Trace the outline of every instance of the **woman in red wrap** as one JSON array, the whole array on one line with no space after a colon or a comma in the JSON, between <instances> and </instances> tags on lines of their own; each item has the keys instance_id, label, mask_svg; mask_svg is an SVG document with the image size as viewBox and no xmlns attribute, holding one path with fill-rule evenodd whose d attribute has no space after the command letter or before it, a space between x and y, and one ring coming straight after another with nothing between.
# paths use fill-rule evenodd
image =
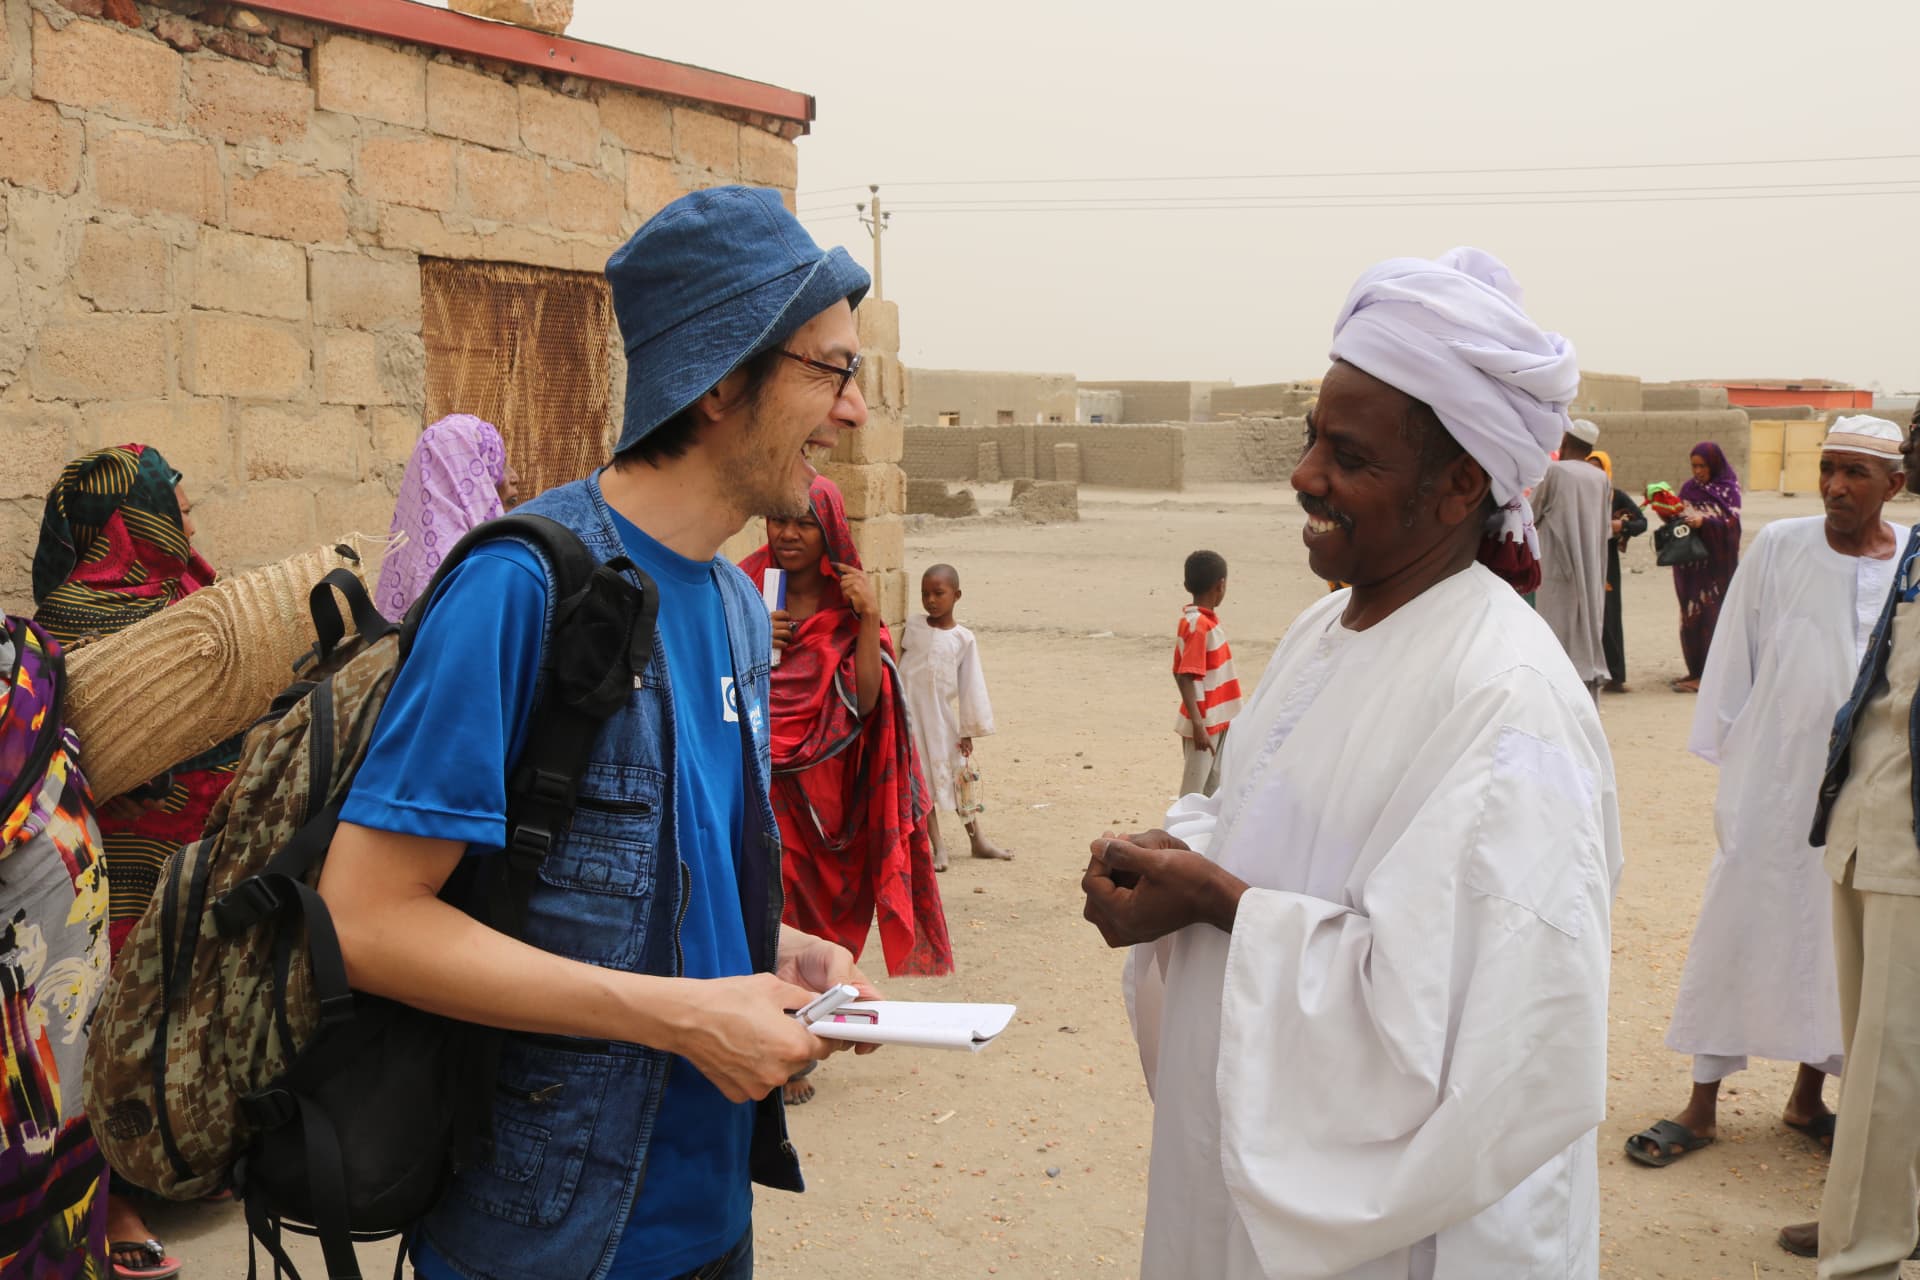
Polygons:
<instances>
[{"instance_id":1,"label":"woman in red wrap","mask_svg":"<svg viewBox=\"0 0 1920 1280\"><path fill-rule=\"evenodd\" d=\"M740 564L757 584L769 567L787 572L786 610L775 617L775 644L785 643L770 681L774 809L782 832L786 923L842 944L858 958L877 911L887 970L892 976L948 974L953 955L934 873L927 823L931 800L911 745L904 692L874 594L852 542L841 494L832 482L817 476L810 489L810 514L793 519L768 518L769 543Z\"/></svg>"}]
</instances>

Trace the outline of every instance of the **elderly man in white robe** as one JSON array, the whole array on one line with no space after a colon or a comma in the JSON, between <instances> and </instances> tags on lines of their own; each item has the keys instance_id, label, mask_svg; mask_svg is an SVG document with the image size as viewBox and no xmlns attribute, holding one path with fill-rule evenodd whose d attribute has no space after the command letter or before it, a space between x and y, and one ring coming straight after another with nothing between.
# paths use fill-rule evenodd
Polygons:
<instances>
[{"instance_id":1,"label":"elderly man in white robe","mask_svg":"<svg viewBox=\"0 0 1920 1280\"><path fill-rule=\"evenodd\" d=\"M1353 585L1310 607L1292 626L1227 748L1217 795L1183 797L1164 831L1099 838L1083 881L1086 914L1112 946L1130 945L1129 1004L1156 1107L1142 1270L1143 1280L1591 1280L1598 1275L1597 1127L1604 1109L1611 900L1622 861L1613 770L1594 704L1551 632L1515 593L1539 580L1523 492L1543 474L1579 377L1572 348L1527 319L1513 277L1486 253L1456 249L1438 261L1392 259L1361 276L1336 324L1332 358L1292 482L1307 513L1304 541L1314 574Z\"/></svg>"},{"instance_id":2,"label":"elderly man in white robe","mask_svg":"<svg viewBox=\"0 0 1920 1280\"><path fill-rule=\"evenodd\" d=\"M1642 1164L1661 1167L1715 1141L1720 1083L1757 1057L1800 1064L1781 1122L1830 1148L1836 1119L1822 1097L1826 1078L1840 1073L1843 1049L1828 882L1819 851L1806 845L1835 714L1845 701L1891 583L1897 550L1908 530L1883 518L1882 506L1905 485L1901 430L1892 423L1858 415L1837 420L1824 441L1819 480L1826 515L1772 522L1746 551L1728 589L1701 685L1688 749L1721 769L1713 816L1718 840L1666 1044L1692 1057L1692 1092L1685 1109L1626 1140L1626 1154Z\"/></svg>"},{"instance_id":3,"label":"elderly man in white robe","mask_svg":"<svg viewBox=\"0 0 1920 1280\"><path fill-rule=\"evenodd\" d=\"M1613 487L1603 471L1587 462L1600 434L1594 422L1575 419L1560 445L1561 458L1551 463L1531 498L1538 526L1542 578L1536 597L1536 609L1560 641L1576 671L1595 698L1610 675L1604 652L1603 631L1607 582L1607 549L1611 534Z\"/></svg>"}]
</instances>

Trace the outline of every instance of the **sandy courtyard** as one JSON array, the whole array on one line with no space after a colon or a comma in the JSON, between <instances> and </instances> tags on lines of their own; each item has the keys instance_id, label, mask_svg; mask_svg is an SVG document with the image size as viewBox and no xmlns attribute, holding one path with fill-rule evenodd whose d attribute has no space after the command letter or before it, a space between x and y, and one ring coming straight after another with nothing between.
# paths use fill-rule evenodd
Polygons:
<instances>
[{"instance_id":1,"label":"sandy courtyard","mask_svg":"<svg viewBox=\"0 0 1920 1280\"><path fill-rule=\"evenodd\" d=\"M977 1057L892 1050L861 1060L842 1055L818 1073L820 1097L791 1118L811 1187L805 1196L757 1193L758 1275L774 1280L819 1276L1127 1277L1136 1274L1151 1112L1118 993L1119 959L1081 919L1078 883L1093 836L1156 824L1179 778L1170 654L1184 554L1205 545L1228 557L1231 589L1221 612L1249 690L1289 622L1321 589L1305 568L1298 509L1284 489L1235 485L1173 495L1083 490L1081 523L1037 527L1002 518L918 522L907 538L912 570L946 559L961 570L966 596L957 614L978 633L1001 731L980 745L990 835L1019 852L1010 866L959 859L942 883L960 971L949 979L891 983L897 997L1017 1002L1020 1016L999 1043ZM1626 598L1631 694L1603 704L1619 780L1628 864L1615 915L1609 1117L1600 1135L1604 1275L1622 1280L1745 1280L1760 1276L1812 1277L1815 1266L1775 1247L1778 1226L1815 1216L1825 1162L1809 1141L1778 1123L1792 1068L1762 1062L1723 1094L1720 1142L1663 1171L1634 1165L1620 1152L1626 1136L1683 1104L1688 1062L1661 1045L1713 848L1711 801L1716 772L1682 749L1694 701L1666 688L1681 671L1672 584L1641 538L1629 559ZM244 1233L235 1210L194 1207L157 1211L153 1222L196 1277L244 1275ZM1816 499L1750 498L1748 536L1769 519L1818 512ZM391 1273L390 1246L362 1249L371 1274ZM1004 487L982 491L989 512L1005 503Z\"/></svg>"}]
</instances>

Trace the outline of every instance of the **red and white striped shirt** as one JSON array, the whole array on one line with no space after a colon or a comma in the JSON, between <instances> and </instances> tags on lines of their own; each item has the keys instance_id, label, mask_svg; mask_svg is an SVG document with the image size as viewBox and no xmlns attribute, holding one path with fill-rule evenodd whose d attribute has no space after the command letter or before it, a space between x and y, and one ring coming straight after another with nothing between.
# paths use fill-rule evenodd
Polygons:
<instances>
[{"instance_id":1,"label":"red and white striped shirt","mask_svg":"<svg viewBox=\"0 0 1920 1280\"><path fill-rule=\"evenodd\" d=\"M1210 737L1223 733L1242 706L1242 692L1235 672L1230 647L1225 633L1212 609L1190 604L1185 609L1178 628L1173 667L1174 674L1194 676L1197 684L1196 696ZM1178 714L1177 733L1184 738L1193 737L1193 726L1182 701Z\"/></svg>"}]
</instances>

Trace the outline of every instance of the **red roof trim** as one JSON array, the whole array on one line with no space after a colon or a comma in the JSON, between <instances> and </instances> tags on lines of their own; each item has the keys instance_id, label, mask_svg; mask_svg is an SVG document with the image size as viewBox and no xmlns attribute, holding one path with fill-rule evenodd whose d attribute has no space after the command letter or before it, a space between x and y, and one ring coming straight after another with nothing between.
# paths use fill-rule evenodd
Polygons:
<instances>
[{"instance_id":1,"label":"red roof trim","mask_svg":"<svg viewBox=\"0 0 1920 1280\"><path fill-rule=\"evenodd\" d=\"M404 0L249 0L249 7L417 44L584 77L650 92L759 113L808 126L816 115L813 96L759 82L593 43L496 22Z\"/></svg>"}]
</instances>

